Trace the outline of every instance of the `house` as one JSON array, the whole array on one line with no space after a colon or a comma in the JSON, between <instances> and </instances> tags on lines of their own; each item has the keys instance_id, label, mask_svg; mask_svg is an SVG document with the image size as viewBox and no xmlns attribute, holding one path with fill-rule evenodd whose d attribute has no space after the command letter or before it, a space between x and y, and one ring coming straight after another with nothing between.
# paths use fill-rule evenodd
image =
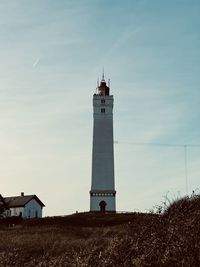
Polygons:
<instances>
[{"instance_id":1,"label":"house","mask_svg":"<svg viewBox=\"0 0 200 267\"><path fill-rule=\"evenodd\" d=\"M4 213L6 217L11 216L20 216L24 218L41 218L42 216L42 210L45 206L39 198L35 195L24 195L23 191L20 196L6 197L2 198L2 203L4 203Z\"/></svg>"}]
</instances>

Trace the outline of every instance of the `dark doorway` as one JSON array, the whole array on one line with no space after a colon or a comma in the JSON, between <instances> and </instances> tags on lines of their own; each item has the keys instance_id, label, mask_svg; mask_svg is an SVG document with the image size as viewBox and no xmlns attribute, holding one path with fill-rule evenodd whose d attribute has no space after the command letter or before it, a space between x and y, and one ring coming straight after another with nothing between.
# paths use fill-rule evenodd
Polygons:
<instances>
[{"instance_id":1,"label":"dark doorway","mask_svg":"<svg viewBox=\"0 0 200 267\"><path fill-rule=\"evenodd\" d=\"M102 201L99 203L100 209L101 212L105 212L106 211L106 207L107 203L104 201Z\"/></svg>"}]
</instances>

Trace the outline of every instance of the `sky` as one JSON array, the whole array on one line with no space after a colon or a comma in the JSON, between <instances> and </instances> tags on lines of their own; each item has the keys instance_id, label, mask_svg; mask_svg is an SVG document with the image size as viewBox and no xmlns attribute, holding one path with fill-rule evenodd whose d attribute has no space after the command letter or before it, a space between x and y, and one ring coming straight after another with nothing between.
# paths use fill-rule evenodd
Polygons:
<instances>
[{"instance_id":1,"label":"sky","mask_svg":"<svg viewBox=\"0 0 200 267\"><path fill-rule=\"evenodd\" d=\"M16 196L23 192L27 194L35 194L45 203L44 216L63 215L89 210L89 192L91 184L92 134L93 121L92 98L96 88L97 79L101 78L103 66L106 80L111 79L111 92L114 96L114 126L115 154L115 181L117 193L117 211L148 211L163 203L168 195L170 201L177 197L199 191L200 171L200 145L200 126L199 122L200 106L200 0L123 0L110 1L106 0L45 0L41 1L19 0L8 1L2 0L0 4L0 173L1 195L6 196ZM186 179L184 145L194 145L187 147L187 175L188 189L186 185ZM142 145L143 143L181 145L177 146Z\"/></svg>"}]
</instances>

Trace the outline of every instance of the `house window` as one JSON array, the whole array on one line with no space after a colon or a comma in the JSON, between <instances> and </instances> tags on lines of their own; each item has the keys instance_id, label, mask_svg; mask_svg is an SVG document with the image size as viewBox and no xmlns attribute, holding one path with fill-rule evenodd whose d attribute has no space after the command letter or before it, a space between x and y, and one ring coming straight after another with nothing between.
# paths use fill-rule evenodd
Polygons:
<instances>
[{"instance_id":1,"label":"house window","mask_svg":"<svg viewBox=\"0 0 200 267\"><path fill-rule=\"evenodd\" d=\"M105 99L101 99L101 104L105 104Z\"/></svg>"},{"instance_id":2,"label":"house window","mask_svg":"<svg viewBox=\"0 0 200 267\"><path fill-rule=\"evenodd\" d=\"M105 113L105 108L101 108L101 113Z\"/></svg>"}]
</instances>

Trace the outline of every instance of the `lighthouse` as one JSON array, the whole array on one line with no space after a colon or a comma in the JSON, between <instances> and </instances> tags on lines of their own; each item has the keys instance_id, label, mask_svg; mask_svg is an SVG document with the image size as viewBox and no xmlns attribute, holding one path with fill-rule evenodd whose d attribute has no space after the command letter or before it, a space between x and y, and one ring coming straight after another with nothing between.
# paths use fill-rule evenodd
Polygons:
<instances>
[{"instance_id":1,"label":"lighthouse","mask_svg":"<svg viewBox=\"0 0 200 267\"><path fill-rule=\"evenodd\" d=\"M115 212L116 210L116 203L115 199L116 193L115 189L114 168L114 157L113 134L113 95L110 95L110 89L107 85L103 74L101 82L97 86L96 92L93 96L93 137L92 160L92 177L90 195L90 211L95 211L108 212L106 211Z\"/></svg>"}]
</instances>

